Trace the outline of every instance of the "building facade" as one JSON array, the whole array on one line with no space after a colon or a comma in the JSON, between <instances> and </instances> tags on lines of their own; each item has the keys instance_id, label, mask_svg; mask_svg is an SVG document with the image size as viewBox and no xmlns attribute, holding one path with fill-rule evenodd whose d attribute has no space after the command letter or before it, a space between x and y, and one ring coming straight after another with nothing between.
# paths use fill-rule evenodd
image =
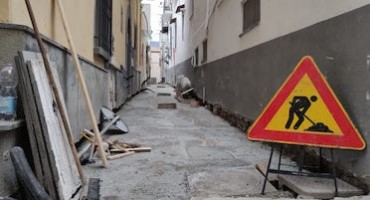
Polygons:
<instances>
[{"instance_id":1,"label":"building facade","mask_svg":"<svg viewBox=\"0 0 370 200\"><path fill-rule=\"evenodd\" d=\"M182 75L187 76L196 90L198 97L213 105L217 105L229 113L241 117L251 123L256 119L279 88L284 82L302 57L308 55L313 57L356 126L366 141L370 141L369 129L370 102L369 93L370 89L368 81L370 57L369 39L370 1L366 0L353 1L339 0L322 1L318 0L303 1L289 0L276 1L272 0L238 0L234 1L220 0L207 0L203 1L189 0L172 0L171 5L171 12L172 16L169 22L167 43L169 47L168 66L166 70L166 82L175 83L176 77ZM336 160L338 165L355 174L370 185L370 170L366 167L370 162L370 154L365 151L352 151L338 150L339 154Z\"/></svg>"},{"instance_id":2,"label":"building facade","mask_svg":"<svg viewBox=\"0 0 370 200\"><path fill-rule=\"evenodd\" d=\"M62 0L66 18L83 71L97 121L100 117L100 108L107 107L112 109L118 108L129 98L139 92L149 75L148 62L148 47L149 42L145 34L148 30L142 29L143 15L140 0ZM77 76L73 66L66 35L63 27L60 13L56 1L42 0L30 0L40 32L43 36L44 44L50 60L56 66L71 125L74 141L78 142L81 138L81 131L92 127ZM8 63L13 63L19 52L25 51L40 52L35 38L30 19L24 0L1 0L0 5L0 67ZM17 190L17 186L12 167L11 160L0 160L0 196L9 196ZM12 146L26 144L25 136L25 130L22 129L22 133L12 133L8 132L0 134L1 145L0 149L1 155ZM20 105L17 109L23 109Z\"/></svg>"},{"instance_id":3,"label":"building facade","mask_svg":"<svg viewBox=\"0 0 370 200\"><path fill-rule=\"evenodd\" d=\"M149 74L146 68L147 47L148 41L143 37L142 20L141 4L139 0L98 0L92 1L88 0L78 1L68 0L62 2L65 11L66 19L70 29L73 41L76 47L76 51L82 59L102 72L106 87L100 91L90 91L93 101L96 97L102 99L108 97L102 101L97 100L98 104L97 107L106 106L110 108L116 108L123 104L126 99L139 91L141 84ZM60 14L55 1L50 1L44 0L38 1L30 0L40 31L47 40L64 50L68 49L67 39L63 28ZM2 32L9 31L14 27L14 31L32 27L29 15L24 1L20 0L5 0L0 2L0 6L3 10L0 16L0 20L3 24ZM77 85L70 85L67 83L63 83L65 96L68 96L69 91L73 91L73 87L80 87ZM3 54L0 65L13 61L13 56ZM65 67L59 65L60 69L61 82L66 79L62 73ZM38 51L36 46L26 46L26 48L19 50L31 50ZM62 58L56 57L50 61L62 63ZM7 43L2 46L6 50ZM89 77L88 71L84 76ZM98 117L99 109L97 108L96 111ZM76 127L77 130L83 127ZM16 33L11 35L16 37ZM69 110L79 110L73 108Z\"/></svg>"}]
</instances>

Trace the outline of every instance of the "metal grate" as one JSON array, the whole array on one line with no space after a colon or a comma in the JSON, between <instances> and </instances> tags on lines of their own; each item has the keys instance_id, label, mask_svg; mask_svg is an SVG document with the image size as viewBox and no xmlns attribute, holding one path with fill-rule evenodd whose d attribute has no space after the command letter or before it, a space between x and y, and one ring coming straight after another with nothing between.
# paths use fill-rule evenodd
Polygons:
<instances>
[{"instance_id":1,"label":"metal grate","mask_svg":"<svg viewBox=\"0 0 370 200\"><path fill-rule=\"evenodd\" d=\"M159 103L157 108L160 109L176 109L177 108L176 103Z\"/></svg>"},{"instance_id":2,"label":"metal grate","mask_svg":"<svg viewBox=\"0 0 370 200\"><path fill-rule=\"evenodd\" d=\"M157 96L171 96L171 94L169 93L157 93Z\"/></svg>"},{"instance_id":3,"label":"metal grate","mask_svg":"<svg viewBox=\"0 0 370 200\"><path fill-rule=\"evenodd\" d=\"M258 24L260 20L260 0L248 0L244 2L243 7L243 32L247 32Z\"/></svg>"}]
</instances>

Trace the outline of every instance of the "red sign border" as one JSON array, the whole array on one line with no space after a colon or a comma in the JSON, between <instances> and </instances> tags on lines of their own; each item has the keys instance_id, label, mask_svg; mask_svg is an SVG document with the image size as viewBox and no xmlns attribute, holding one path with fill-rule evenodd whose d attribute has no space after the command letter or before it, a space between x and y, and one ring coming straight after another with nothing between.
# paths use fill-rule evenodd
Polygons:
<instances>
[{"instance_id":1,"label":"red sign border","mask_svg":"<svg viewBox=\"0 0 370 200\"><path fill-rule=\"evenodd\" d=\"M294 70L269 103L265 109L252 126L247 133L248 140L253 140L271 142L289 144L295 144L331 148L359 150L363 150L367 145L353 124L332 90L329 85L323 77L322 74L311 56L304 56L297 65ZM275 114L293 91L304 75L308 75L313 84L336 122L343 133L343 135L334 135L300 132L290 132L267 130L265 129Z\"/></svg>"}]
</instances>

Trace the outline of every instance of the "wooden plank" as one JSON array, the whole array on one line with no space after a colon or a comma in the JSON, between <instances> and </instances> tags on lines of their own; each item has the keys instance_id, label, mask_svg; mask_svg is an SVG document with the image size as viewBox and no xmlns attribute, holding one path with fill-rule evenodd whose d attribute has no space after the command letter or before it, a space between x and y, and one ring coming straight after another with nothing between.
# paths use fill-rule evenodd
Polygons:
<instances>
[{"instance_id":1,"label":"wooden plank","mask_svg":"<svg viewBox=\"0 0 370 200\"><path fill-rule=\"evenodd\" d=\"M66 131L61 120L60 112L58 110L55 104L55 98L52 92L46 72L43 66L43 61L31 60L26 63L30 73L31 82L35 96L36 102L38 106L38 112L40 116L40 121L49 157L50 162L52 166L52 172L55 179L57 191L58 191L59 199L70 199L80 186L81 182L75 163L73 159L72 152L69 147L65 132Z\"/></svg>"},{"instance_id":2,"label":"wooden plank","mask_svg":"<svg viewBox=\"0 0 370 200\"><path fill-rule=\"evenodd\" d=\"M267 166L265 164L261 163L257 163L256 166L255 166L258 171L265 177L267 169ZM277 181L277 174L271 173L269 173L268 177L268 181Z\"/></svg>"},{"instance_id":3,"label":"wooden plank","mask_svg":"<svg viewBox=\"0 0 370 200\"><path fill-rule=\"evenodd\" d=\"M40 122L40 117L38 113L35 98L31 84L28 68L24 62L24 54L20 53L17 65L17 68L19 76L19 85L21 98L24 112L26 120L27 127L33 159L35 169L35 173L38 179L52 198L57 199L56 185L54 183L54 178L51 171L51 164L48 158L48 153L46 150L46 146L45 141L42 135L42 130Z\"/></svg>"},{"instance_id":4,"label":"wooden plank","mask_svg":"<svg viewBox=\"0 0 370 200\"><path fill-rule=\"evenodd\" d=\"M28 94L31 89L30 85L26 83L26 75L25 71L26 69L24 65L22 65L21 57L17 56L16 55L15 60L16 66L18 74L19 84L18 82L19 94L20 94L19 99L21 99L25 117L27 129L28 129L28 135L33 158L34 172L39 181L43 184L43 180L42 165L38 147L37 140L35 134L35 128L32 122L32 118L30 110L31 110L30 105L31 102L27 100L29 96Z\"/></svg>"},{"instance_id":5,"label":"wooden plank","mask_svg":"<svg viewBox=\"0 0 370 200\"><path fill-rule=\"evenodd\" d=\"M151 152L152 148L150 147L140 147L136 148L126 148L125 150L129 151L140 152Z\"/></svg>"},{"instance_id":6,"label":"wooden plank","mask_svg":"<svg viewBox=\"0 0 370 200\"><path fill-rule=\"evenodd\" d=\"M114 152L126 152L130 151L139 152L149 152L153 149L150 147L139 147L137 148L120 148L112 149L109 151Z\"/></svg>"},{"instance_id":7,"label":"wooden plank","mask_svg":"<svg viewBox=\"0 0 370 200\"><path fill-rule=\"evenodd\" d=\"M112 160L120 158L134 154L136 152L131 152L133 151L129 152L128 152L115 155L111 156L107 156L108 160Z\"/></svg>"},{"instance_id":8,"label":"wooden plank","mask_svg":"<svg viewBox=\"0 0 370 200\"><path fill-rule=\"evenodd\" d=\"M76 148L74 142L70 125L64 103L64 99L60 95L60 89L58 90L57 86L57 82L54 75L53 74L45 48L42 41L41 37L34 14L31 4L29 0L25 0L26 5L34 30L34 35L38 44L44 64L45 70L56 101L56 107L58 107L63 125L65 129L65 133L68 140L68 143L71 149L73 157L75 161L75 164L79 173L81 180L84 180L84 176L81 164L78 157Z\"/></svg>"},{"instance_id":9,"label":"wooden plank","mask_svg":"<svg viewBox=\"0 0 370 200\"><path fill-rule=\"evenodd\" d=\"M110 152L113 153L119 153L126 152L126 150L118 148L115 147L114 149L110 149Z\"/></svg>"}]
</instances>

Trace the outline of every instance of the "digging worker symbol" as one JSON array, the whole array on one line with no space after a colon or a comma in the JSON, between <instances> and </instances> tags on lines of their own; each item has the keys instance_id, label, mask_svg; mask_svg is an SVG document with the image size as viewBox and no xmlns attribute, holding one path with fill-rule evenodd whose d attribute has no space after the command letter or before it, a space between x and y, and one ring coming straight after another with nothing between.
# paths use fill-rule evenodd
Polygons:
<instances>
[{"instance_id":1,"label":"digging worker symbol","mask_svg":"<svg viewBox=\"0 0 370 200\"><path fill-rule=\"evenodd\" d=\"M291 106L289 110L289 116L285 126L286 130L290 128L294 118L294 114L295 115L298 117L298 121L295 123L293 127L295 130L299 128L305 119L306 118L307 118L305 114L310 107L311 106L311 102L313 102L317 101L317 97L315 96L311 96L309 100L306 96L294 96L292 102L290 102ZM310 121L311 121L309 118L307 119Z\"/></svg>"}]
</instances>

